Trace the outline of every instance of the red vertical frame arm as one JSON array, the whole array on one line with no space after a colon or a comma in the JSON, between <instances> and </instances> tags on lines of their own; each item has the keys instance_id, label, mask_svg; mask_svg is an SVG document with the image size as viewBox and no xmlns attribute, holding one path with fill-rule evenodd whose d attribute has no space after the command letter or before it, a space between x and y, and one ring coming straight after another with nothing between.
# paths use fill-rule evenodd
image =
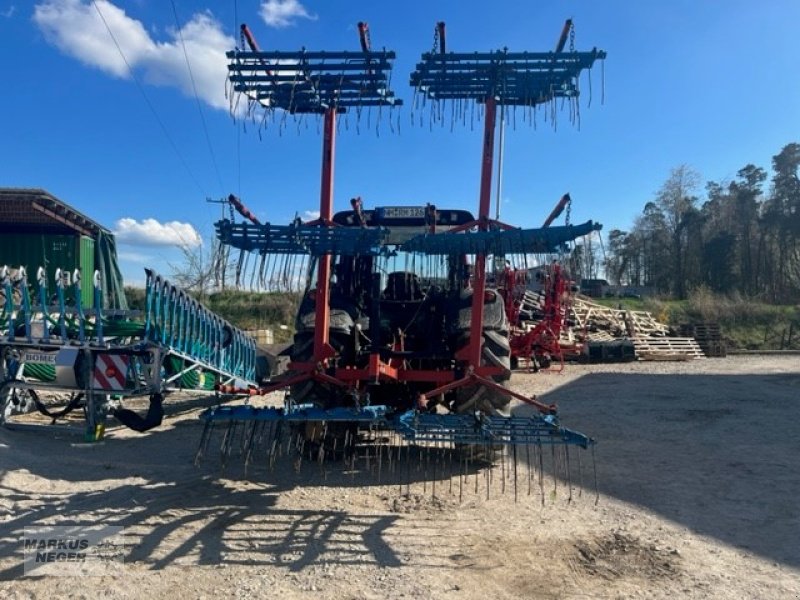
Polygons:
<instances>
[{"instance_id":1,"label":"red vertical frame arm","mask_svg":"<svg viewBox=\"0 0 800 600\"><path fill-rule=\"evenodd\" d=\"M330 308L329 310L330 294L331 264L332 260L331 254L326 254L319 257L317 286L315 300L314 362L320 363L333 356L335 353L329 342ZM336 107L327 109L324 115L323 138L322 167L320 201L320 227L331 227L333 214L333 187L335 148L335 135Z\"/></svg>"},{"instance_id":2,"label":"red vertical frame arm","mask_svg":"<svg viewBox=\"0 0 800 600\"><path fill-rule=\"evenodd\" d=\"M484 305L484 299L486 280L486 256L482 254L476 254L473 277L473 290L470 331L470 340L467 346L457 353L457 358L468 361L469 366L480 367ZM485 231L488 227L490 208L496 120L496 100L493 96L487 98L485 106L485 117L478 222L479 229Z\"/></svg>"}]
</instances>

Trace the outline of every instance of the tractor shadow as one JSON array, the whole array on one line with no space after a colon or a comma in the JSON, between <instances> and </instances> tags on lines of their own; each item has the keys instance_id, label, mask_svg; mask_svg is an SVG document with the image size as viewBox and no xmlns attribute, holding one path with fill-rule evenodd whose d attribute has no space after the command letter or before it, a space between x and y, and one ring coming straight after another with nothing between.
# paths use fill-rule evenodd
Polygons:
<instances>
[{"instance_id":1,"label":"tractor shadow","mask_svg":"<svg viewBox=\"0 0 800 600\"><path fill-rule=\"evenodd\" d=\"M541 397L544 401L558 403L562 425L588 434L598 440L596 451L600 492L659 514L696 532L793 567L800 567L800 480L797 469L797 457L800 453L800 371L792 374L708 375L668 375L595 373L579 378ZM529 407L518 407L516 413L525 414Z\"/></svg>"},{"instance_id":2,"label":"tractor shadow","mask_svg":"<svg viewBox=\"0 0 800 600\"><path fill-rule=\"evenodd\" d=\"M415 515L401 514L431 508L413 492L408 503L393 507L392 500L407 491L431 490L428 480L437 476L435 466L446 457L429 451L424 457L413 452L402 469L382 457L380 472L374 455L367 464L362 456L354 469L341 461L296 463L296 452L289 452L270 468L265 456L257 456L246 470L240 457L232 456L224 469L217 455L210 455L197 467L193 460L203 426L196 415L197 401L165 403L165 426L140 435L110 424L106 440L98 444L82 444L83 423L77 419L64 426L13 424L11 429L0 428L0 581L22 577L22 536L25 527L91 524L123 527L125 531L125 562L156 570L172 565L271 565L298 572L311 565L371 565L386 567L409 565L421 568L454 567L443 558L458 551L458 539L446 541L440 532L423 527L399 527L398 521ZM347 491L372 486L379 490L374 503L353 509ZM463 472L476 474L480 465L473 460ZM317 490L327 495L321 502L316 499Z\"/></svg>"}]
</instances>

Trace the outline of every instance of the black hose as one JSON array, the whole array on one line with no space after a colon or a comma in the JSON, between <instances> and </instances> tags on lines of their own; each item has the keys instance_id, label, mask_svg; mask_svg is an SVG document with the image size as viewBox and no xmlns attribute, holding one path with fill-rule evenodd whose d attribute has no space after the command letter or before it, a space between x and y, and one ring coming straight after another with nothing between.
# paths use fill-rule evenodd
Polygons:
<instances>
[{"instance_id":1,"label":"black hose","mask_svg":"<svg viewBox=\"0 0 800 600\"><path fill-rule=\"evenodd\" d=\"M32 389L27 389L38 411L42 414L52 419L53 424L59 419L78 407L84 395L83 393L79 393L73 396L65 407L59 411L50 411L44 403L40 401L37 393Z\"/></svg>"},{"instance_id":2,"label":"black hose","mask_svg":"<svg viewBox=\"0 0 800 600\"><path fill-rule=\"evenodd\" d=\"M122 408L114 409L113 416L124 425L133 430L140 432L145 432L162 424L164 414L163 405L163 396L158 393L150 395L150 404L147 412L144 418L131 410Z\"/></svg>"},{"instance_id":3,"label":"black hose","mask_svg":"<svg viewBox=\"0 0 800 600\"><path fill-rule=\"evenodd\" d=\"M35 406L40 413L52 419L54 423L59 418L64 416L78 407L84 394L80 393L72 397L67 405L59 411L50 411L47 407L39 398L35 390L28 388L27 390L34 403ZM0 394L7 386L12 386L19 380L11 379L7 379L0 384Z\"/></svg>"}]
</instances>

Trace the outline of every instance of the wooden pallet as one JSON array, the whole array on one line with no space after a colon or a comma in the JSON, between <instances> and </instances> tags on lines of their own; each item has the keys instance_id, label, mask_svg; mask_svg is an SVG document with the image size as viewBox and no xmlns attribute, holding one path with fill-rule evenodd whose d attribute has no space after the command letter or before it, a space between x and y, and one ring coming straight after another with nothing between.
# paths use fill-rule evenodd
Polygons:
<instances>
[{"instance_id":1,"label":"wooden pallet","mask_svg":"<svg viewBox=\"0 0 800 600\"><path fill-rule=\"evenodd\" d=\"M604 330L616 337L623 335L627 332L627 326L625 322L625 311L609 308L579 297L574 300L571 309L571 319L575 322L578 329L593 330Z\"/></svg>"},{"instance_id":2,"label":"wooden pallet","mask_svg":"<svg viewBox=\"0 0 800 600\"><path fill-rule=\"evenodd\" d=\"M650 312L642 311L628 311L625 316L625 321L628 329L628 333L630 337L643 336L647 337L652 336L668 336L670 327L657 321Z\"/></svg>"},{"instance_id":3,"label":"wooden pallet","mask_svg":"<svg viewBox=\"0 0 800 600\"><path fill-rule=\"evenodd\" d=\"M609 333L605 331L594 331L592 332L587 332L584 337L585 341L590 342L600 342L613 341L621 338L614 337Z\"/></svg>"},{"instance_id":4,"label":"wooden pallet","mask_svg":"<svg viewBox=\"0 0 800 600\"><path fill-rule=\"evenodd\" d=\"M680 329L681 335L685 337L693 337L697 339L702 339L717 340L721 339L721 332L719 324L715 323L695 323L693 324L681 324Z\"/></svg>"},{"instance_id":5,"label":"wooden pallet","mask_svg":"<svg viewBox=\"0 0 800 600\"><path fill-rule=\"evenodd\" d=\"M680 325L680 331L682 336L693 337L697 342L701 349L707 357L723 357L727 356L727 346L722 337L719 324L715 323L691 323Z\"/></svg>"},{"instance_id":6,"label":"wooden pallet","mask_svg":"<svg viewBox=\"0 0 800 600\"><path fill-rule=\"evenodd\" d=\"M707 358L694 338L684 337L644 337L638 336L632 339L638 360L690 360Z\"/></svg>"}]
</instances>

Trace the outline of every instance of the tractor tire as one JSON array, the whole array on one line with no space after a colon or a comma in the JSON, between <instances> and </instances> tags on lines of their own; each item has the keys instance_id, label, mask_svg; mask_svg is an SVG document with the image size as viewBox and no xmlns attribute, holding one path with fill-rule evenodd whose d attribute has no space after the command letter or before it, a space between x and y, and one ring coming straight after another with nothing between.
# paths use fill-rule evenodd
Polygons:
<instances>
[{"instance_id":1,"label":"tractor tire","mask_svg":"<svg viewBox=\"0 0 800 600\"><path fill-rule=\"evenodd\" d=\"M308 460L336 460L347 459L354 450L358 427L356 423L344 423L330 422L326 425L318 421L309 421L304 423L292 425L292 431L304 439L304 454ZM311 404L321 409L327 409L342 405L346 400L343 395L342 388L333 385L309 380L291 386L290 393L294 402L298 404ZM304 332L296 335L291 353L292 362L310 362L313 358L314 332ZM347 351L348 345L352 343L349 336L340 331L330 330L329 342L337 354L335 361L340 361Z\"/></svg>"},{"instance_id":2,"label":"tractor tire","mask_svg":"<svg viewBox=\"0 0 800 600\"><path fill-rule=\"evenodd\" d=\"M291 386L290 393L294 402L300 404L309 403L324 409L336 406L339 395L339 390L330 385L321 383L312 380L308 380ZM294 343L291 350L291 362L308 362L313 359L314 341L314 331L295 334ZM332 330L329 336L329 342L339 357L344 352L350 337Z\"/></svg>"},{"instance_id":3,"label":"tractor tire","mask_svg":"<svg viewBox=\"0 0 800 600\"><path fill-rule=\"evenodd\" d=\"M453 412L462 413L478 411L488 414L504 414L510 402L510 397L498 391L479 385L461 387L456 392L456 398L452 406ZM507 331L485 330L482 337L481 366L494 366L502 368L504 372L490 377L494 382L505 387L511 376L511 353L508 335Z\"/></svg>"}]
</instances>

